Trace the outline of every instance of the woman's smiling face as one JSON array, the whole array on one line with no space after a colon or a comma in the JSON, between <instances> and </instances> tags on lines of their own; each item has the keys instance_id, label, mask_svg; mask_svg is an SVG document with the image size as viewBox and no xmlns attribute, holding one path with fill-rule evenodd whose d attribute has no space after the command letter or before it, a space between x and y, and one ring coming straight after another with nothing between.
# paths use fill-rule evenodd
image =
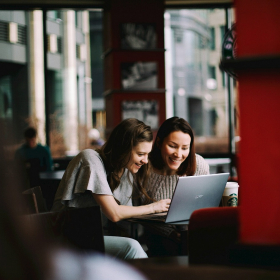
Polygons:
<instances>
[{"instance_id":1,"label":"woman's smiling face","mask_svg":"<svg viewBox=\"0 0 280 280\"><path fill-rule=\"evenodd\" d=\"M165 163L164 169L163 171L165 175L174 175L182 163L183 162L185 161L189 154L190 150L191 139L190 135L181 131L174 131L169 134L166 138L164 138L163 142L160 148L161 150L161 155L164 163Z\"/></svg>"},{"instance_id":2,"label":"woman's smiling face","mask_svg":"<svg viewBox=\"0 0 280 280\"><path fill-rule=\"evenodd\" d=\"M137 173L141 166L148 163L148 155L150 152L152 148L152 142L140 142L139 144L134 147L133 147L130 159L126 167L129 171L133 173Z\"/></svg>"}]
</instances>

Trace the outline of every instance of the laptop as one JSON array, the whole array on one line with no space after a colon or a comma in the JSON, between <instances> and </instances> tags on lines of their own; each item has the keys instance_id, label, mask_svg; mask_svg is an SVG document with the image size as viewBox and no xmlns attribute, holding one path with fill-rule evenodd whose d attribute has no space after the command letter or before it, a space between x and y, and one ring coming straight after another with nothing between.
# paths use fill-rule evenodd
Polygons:
<instances>
[{"instance_id":1,"label":"laptop","mask_svg":"<svg viewBox=\"0 0 280 280\"><path fill-rule=\"evenodd\" d=\"M136 218L137 220L150 221L158 221L163 222L168 224L181 225L188 224L190 216L194 211L198 209L211 207L215 207L219 206L229 175L229 173L218 173L220 174L215 174L195 176L179 177L173 195L170 206L168 212L138 216L132 218Z\"/></svg>"}]
</instances>

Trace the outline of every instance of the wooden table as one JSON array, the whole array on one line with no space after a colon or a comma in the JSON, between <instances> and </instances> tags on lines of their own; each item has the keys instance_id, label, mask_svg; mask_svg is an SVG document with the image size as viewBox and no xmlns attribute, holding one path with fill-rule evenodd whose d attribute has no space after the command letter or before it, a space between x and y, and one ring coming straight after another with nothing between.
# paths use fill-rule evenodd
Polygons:
<instances>
[{"instance_id":1,"label":"wooden table","mask_svg":"<svg viewBox=\"0 0 280 280\"><path fill-rule=\"evenodd\" d=\"M201 280L218 279L237 280L235 279L244 280L248 279L253 280L265 279L276 280L280 279L280 271L273 269L267 269L256 266L247 266L245 265L239 266L199 265L189 265L187 256L180 256L178 257L161 257L142 259L136 259L126 260L126 262L142 273L147 279L154 280L173 279L180 280L197 279Z\"/></svg>"}]
</instances>

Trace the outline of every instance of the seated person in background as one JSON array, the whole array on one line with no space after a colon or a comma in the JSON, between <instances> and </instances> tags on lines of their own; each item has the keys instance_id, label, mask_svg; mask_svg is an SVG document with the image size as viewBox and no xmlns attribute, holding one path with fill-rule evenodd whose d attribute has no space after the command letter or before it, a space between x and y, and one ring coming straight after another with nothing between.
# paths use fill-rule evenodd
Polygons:
<instances>
[{"instance_id":1,"label":"seated person in background","mask_svg":"<svg viewBox=\"0 0 280 280\"><path fill-rule=\"evenodd\" d=\"M96 128L93 128L89 131L88 136L90 141L90 145L92 145L89 147L95 150L103 146L104 144L104 140L100 137L100 133Z\"/></svg>"},{"instance_id":2,"label":"seated person in background","mask_svg":"<svg viewBox=\"0 0 280 280\"><path fill-rule=\"evenodd\" d=\"M34 223L30 222L26 223L22 214L24 210L22 196L19 190L21 190L23 181L19 172L14 165L5 160L4 147L8 144L2 142L8 138L2 134L0 137L0 179L1 185L0 208L0 245L1 243L0 258L2 261L0 269L0 279L43 280L49 279L56 280L83 280L96 279L109 280L114 279L131 280L145 280L146 278L139 272L129 265L105 256L103 254L94 252L85 254L79 252L62 246L54 241L47 233L42 224ZM9 172L12 168L13 172Z\"/></svg>"},{"instance_id":3,"label":"seated person in background","mask_svg":"<svg viewBox=\"0 0 280 280\"><path fill-rule=\"evenodd\" d=\"M55 198L52 210L57 211L63 210L64 207L87 207L96 205L100 205L103 214L103 223L105 235L112 234L108 229L108 219L113 222L117 222L121 220L140 215L167 211L170 203L170 199L166 199L146 205L135 207L132 206L132 199L133 181L137 182L138 191L145 197L149 199L144 188L148 178L148 154L151 152L153 136L151 128L138 120L133 118L124 120L114 128L106 143L98 150L87 149L78 154L69 164L59 185ZM123 258L145 258L147 256L139 243L133 239L115 236L105 236L104 239L106 253Z\"/></svg>"},{"instance_id":4,"label":"seated person in background","mask_svg":"<svg viewBox=\"0 0 280 280\"><path fill-rule=\"evenodd\" d=\"M168 198L171 199L179 176L192 176L205 175L209 174L209 166L205 160L199 155L195 153L194 138L193 130L187 121L181 118L176 117L172 117L163 122L159 129L151 152L149 158L152 165L152 170L147 187L147 194L155 201ZM144 223L145 236L150 256L165 255L178 255L180 248L179 240L180 234L176 231L176 227L171 225L163 225L157 226Z\"/></svg>"},{"instance_id":5,"label":"seated person in background","mask_svg":"<svg viewBox=\"0 0 280 280\"><path fill-rule=\"evenodd\" d=\"M16 150L15 157L16 160L25 161L33 160L34 159L39 159L40 163L39 162L40 166L39 171L51 171L53 167L53 162L49 147L41 145L40 143L37 143L37 133L36 129L32 127L28 127L25 131L24 133L25 143L20 147Z\"/></svg>"}]
</instances>

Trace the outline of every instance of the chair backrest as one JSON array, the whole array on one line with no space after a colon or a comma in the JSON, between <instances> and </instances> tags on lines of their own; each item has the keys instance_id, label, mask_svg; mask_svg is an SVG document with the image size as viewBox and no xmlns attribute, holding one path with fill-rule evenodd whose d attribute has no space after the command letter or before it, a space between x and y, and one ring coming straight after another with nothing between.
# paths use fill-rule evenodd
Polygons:
<instances>
[{"instance_id":1,"label":"chair backrest","mask_svg":"<svg viewBox=\"0 0 280 280\"><path fill-rule=\"evenodd\" d=\"M238 215L239 209L238 207L215 207L213 208L206 208L197 210L193 212L190 218L188 230L188 239L189 261L190 264L211 264L226 265L230 264L229 255L231 247L235 245L238 241L239 223L239 219Z\"/></svg>"},{"instance_id":2,"label":"chair backrest","mask_svg":"<svg viewBox=\"0 0 280 280\"><path fill-rule=\"evenodd\" d=\"M29 214L46 212L48 211L46 205L42 192L40 185L26 190L21 194L23 194L26 208L26 213Z\"/></svg>"},{"instance_id":3,"label":"chair backrest","mask_svg":"<svg viewBox=\"0 0 280 280\"><path fill-rule=\"evenodd\" d=\"M94 207L82 208L68 208L60 212L51 212L29 215L27 218L38 224L42 229L56 241L83 251L98 251L103 253L105 252L103 231L102 224L100 206L92 206Z\"/></svg>"},{"instance_id":4,"label":"chair backrest","mask_svg":"<svg viewBox=\"0 0 280 280\"><path fill-rule=\"evenodd\" d=\"M32 159L27 159L25 162L25 166L29 183L29 187L32 188L36 186L40 185L40 178L39 174L40 170L40 159L38 158L30 158Z\"/></svg>"}]
</instances>

